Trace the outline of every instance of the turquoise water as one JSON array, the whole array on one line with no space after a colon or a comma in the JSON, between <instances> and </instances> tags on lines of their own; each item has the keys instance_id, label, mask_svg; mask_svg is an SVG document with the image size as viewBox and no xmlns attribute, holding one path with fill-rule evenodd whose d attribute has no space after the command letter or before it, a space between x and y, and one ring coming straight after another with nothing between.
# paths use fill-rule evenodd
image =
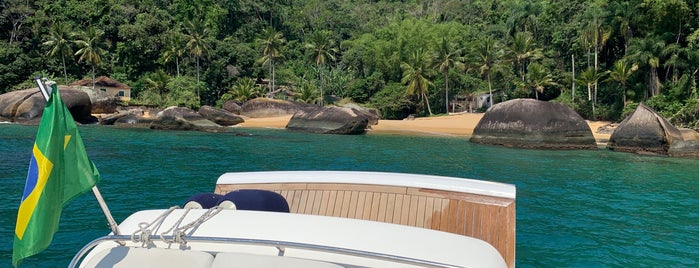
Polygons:
<instances>
[{"instance_id":1,"label":"turquoise water","mask_svg":"<svg viewBox=\"0 0 699 268\"><path fill-rule=\"evenodd\" d=\"M116 128L101 126L82 126L80 130L90 156L102 174L100 189L117 221L121 221L133 211L178 205L193 193L213 190L217 176L229 171L292 170L363 170L420 173L462 177L511 183L517 185L517 240L516 263L519 267L699 267L699 160L677 159L643 156L599 150L591 151L550 151L522 150L472 144L466 138L380 135L345 136L304 134L275 130L240 129L232 133L175 132ZM9 267L16 212L24 185L30 153L37 127L0 124L0 197L0 267ZM108 227L93 195L87 194L74 199L64 210L59 231L46 251L25 261L21 267L64 267L83 244L108 232Z\"/></svg>"}]
</instances>

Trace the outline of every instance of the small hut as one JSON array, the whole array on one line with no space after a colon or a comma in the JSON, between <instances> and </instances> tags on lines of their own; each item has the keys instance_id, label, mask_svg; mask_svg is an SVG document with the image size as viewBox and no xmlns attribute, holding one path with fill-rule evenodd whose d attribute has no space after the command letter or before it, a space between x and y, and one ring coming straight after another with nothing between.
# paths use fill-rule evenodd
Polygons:
<instances>
[{"instance_id":1,"label":"small hut","mask_svg":"<svg viewBox=\"0 0 699 268\"><path fill-rule=\"evenodd\" d=\"M95 79L94 84L94 90L105 93L111 96L117 96L120 100L125 101L129 101L131 97L130 92L132 88L127 85L115 80L105 76L100 76ZM89 88L92 90L93 84L93 79L84 79L72 83L67 86Z\"/></svg>"}]
</instances>

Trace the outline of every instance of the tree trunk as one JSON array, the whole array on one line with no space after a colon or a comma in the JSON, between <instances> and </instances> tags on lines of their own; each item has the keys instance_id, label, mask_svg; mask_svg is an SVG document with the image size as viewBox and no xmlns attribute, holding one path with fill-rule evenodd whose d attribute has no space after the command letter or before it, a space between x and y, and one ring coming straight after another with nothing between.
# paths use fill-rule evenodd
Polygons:
<instances>
[{"instance_id":1,"label":"tree trunk","mask_svg":"<svg viewBox=\"0 0 699 268\"><path fill-rule=\"evenodd\" d=\"M588 68L591 67L590 64L590 57L591 51L590 53L590 49L588 46L587 53L587 66Z\"/></svg>"},{"instance_id":2,"label":"tree trunk","mask_svg":"<svg viewBox=\"0 0 699 268\"><path fill-rule=\"evenodd\" d=\"M597 71L598 69L598 49L596 45L595 47L595 49L594 54L595 52L594 59L594 70Z\"/></svg>"},{"instance_id":3,"label":"tree trunk","mask_svg":"<svg viewBox=\"0 0 699 268\"><path fill-rule=\"evenodd\" d=\"M201 81L200 80L200 69L199 62L199 58L197 55L196 59L197 73L197 82Z\"/></svg>"},{"instance_id":4,"label":"tree trunk","mask_svg":"<svg viewBox=\"0 0 699 268\"><path fill-rule=\"evenodd\" d=\"M696 75L698 71L699 73L699 69L695 69L692 73L692 91L691 95L693 98L697 98L699 97L697 94L697 88Z\"/></svg>"},{"instance_id":5,"label":"tree trunk","mask_svg":"<svg viewBox=\"0 0 699 268\"><path fill-rule=\"evenodd\" d=\"M13 42L16 38L17 33L19 32L19 28L20 28L22 24L17 22L12 22L13 25L10 36L9 44L12 45Z\"/></svg>"},{"instance_id":6,"label":"tree trunk","mask_svg":"<svg viewBox=\"0 0 699 268\"><path fill-rule=\"evenodd\" d=\"M489 92L490 96L489 100L490 104L490 107L494 106L493 105L493 98L494 98L492 90L491 78L489 73L488 72L487 76Z\"/></svg>"},{"instance_id":7,"label":"tree trunk","mask_svg":"<svg viewBox=\"0 0 699 268\"><path fill-rule=\"evenodd\" d=\"M445 105L447 116L449 113L449 79L448 75L449 69L448 67L445 72Z\"/></svg>"},{"instance_id":8,"label":"tree trunk","mask_svg":"<svg viewBox=\"0 0 699 268\"><path fill-rule=\"evenodd\" d=\"M597 83L595 83L595 86L593 90L593 100L592 104L593 110L593 118L595 115L595 109L597 97L597 91L598 91L597 87Z\"/></svg>"},{"instance_id":9,"label":"tree trunk","mask_svg":"<svg viewBox=\"0 0 699 268\"><path fill-rule=\"evenodd\" d=\"M95 88L95 67L93 63L92 68L92 89L94 92Z\"/></svg>"},{"instance_id":10,"label":"tree trunk","mask_svg":"<svg viewBox=\"0 0 699 268\"><path fill-rule=\"evenodd\" d=\"M316 67L317 67L318 75L318 79L320 86L320 106L324 106L324 87L325 85L324 80L322 75L322 71L320 70L320 66L317 64ZM317 60L316 62L317 63Z\"/></svg>"},{"instance_id":11,"label":"tree trunk","mask_svg":"<svg viewBox=\"0 0 699 268\"><path fill-rule=\"evenodd\" d=\"M271 93L276 89L275 82L275 68L273 64L273 60L272 62L272 71L271 88L272 92ZM272 94L270 94L270 98L273 98Z\"/></svg>"},{"instance_id":12,"label":"tree trunk","mask_svg":"<svg viewBox=\"0 0 699 268\"><path fill-rule=\"evenodd\" d=\"M592 107L592 119L596 118L595 117L595 102L593 101L592 92L592 84L590 83L588 83L588 100L591 101Z\"/></svg>"},{"instance_id":13,"label":"tree trunk","mask_svg":"<svg viewBox=\"0 0 699 268\"><path fill-rule=\"evenodd\" d=\"M428 110L429 115L431 116L434 114L432 114L429 102L429 100L426 94L423 92L422 94L424 102L425 102Z\"/></svg>"},{"instance_id":14,"label":"tree trunk","mask_svg":"<svg viewBox=\"0 0 699 268\"><path fill-rule=\"evenodd\" d=\"M177 75L179 78L180 74L179 59L179 57L176 57L176 67Z\"/></svg>"},{"instance_id":15,"label":"tree trunk","mask_svg":"<svg viewBox=\"0 0 699 268\"><path fill-rule=\"evenodd\" d=\"M651 97L654 96L659 95L659 87L660 87L657 74L657 68L651 68L650 75L650 91Z\"/></svg>"},{"instance_id":16,"label":"tree trunk","mask_svg":"<svg viewBox=\"0 0 699 268\"><path fill-rule=\"evenodd\" d=\"M201 82L200 81L200 69L199 62L199 58L197 55L196 59L197 71L197 83ZM199 87L197 84L197 95L199 99L201 99L200 96Z\"/></svg>"},{"instance_id":17,"label":"tree trunk","mask_svg":"<svg viewBox=\"0 0 699 268\"><path fill-rule=\"evenodd\" d=\"M269 55L268 53L269 61L270 61L269 64L270 64L269 68L270 76L270 80L268 83L269 92L268 94L268 98L271 98L271 96L273 89L272 90L273 84L273 72L274 74L273 65L273 61L271 53Z\"/></svg>"},{"instance_id":18,"label":"tree trunk","mask_svg":"<svg viewBox=\"0 0 699 268\"><path fill-rule=\"evenodd\" d=\"M63 82L66 84L68 84L67 72L66 68L65 57L63 54L62 59L63 65L64 77L65 81Z\"/></svg>"},{"instance_id":19,"label":"tree trunk","mask_svg":"<svg viewBox=\"0 0 699 268\"><path fill-rule=\"evenodd\" d=\"M575 103L574 99L575 101L575 60L574 55L571 55L572 63L572 85L571 89L572 93L572 102L573 104Z\"/></svg>"}]
</instances>

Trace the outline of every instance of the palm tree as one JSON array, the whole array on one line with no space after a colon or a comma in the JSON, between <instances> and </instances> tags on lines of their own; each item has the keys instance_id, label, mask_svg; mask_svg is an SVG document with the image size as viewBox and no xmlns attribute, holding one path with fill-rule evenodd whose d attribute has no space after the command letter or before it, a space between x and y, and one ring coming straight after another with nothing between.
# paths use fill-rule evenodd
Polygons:
<instances>
[{"instance_id":1,"label":"palm tree","mask_svg":"<svg viewBox=\"0 0 699 268\"><path fill-rule=\"evenodd\" d=\"M310 61L318 66L325 65L328 59L335 61L336 59L335 54L339 51L334 46L335 42L332 38L332 32L326 30L322 31L317 31L311 34L310 39L304 46L310 53Z\"/></svg>"},{"instance_id":2,"label":"palm tree","mask_svg":"<svg viewBox=\"0 0 699 268\"><path fill-rule=\"evenodd\" d=\"M588 67L590 67L590 48L594 49L594 70L598 72L599 66L599 52L605 45L611 36L611 28L603 24L602 18L607 16L608 11L599 4L601 3L591 2L586 14L584 15L590 16L583 29L582 32L583 45L587 48ZM599 86L596 83L593 85L595 93Z\"/></svg>"},{"instance_id":3,"label":"palm tree","mask_svg":"<svg viewBox=\"0 0 699 268\"><path fill-rule=\"evenodd\" d=\"M429 87L432 83L428 80L427 75L428 70L427 66L431 61L428 55L423 50L419 49L412 54L411 63L403 62L399 65L403 71L401 83L407 84L406 94L411 95L418 95L418 99L419 97L427 107L429 115L432 115L428 97L429 91Z\"/></svg>"},{"instance_id":4,"label":"palm tree","mask_svg":"<svg viewBox=\"0 0 699 268\"><path fill-rule=\"evenodd\" d=\"M665 46L665 44L659 37L654 36L643 38L635 38L631 40L627 53L628 59L632 62L638 64L639 66L648 66L649 70L649 74L648 93L652 96L658 95L660 90L660 84L657 72L657 69L660 65L659 55ZM646 99L648 96L646 93Z\"/></svg>"},{"instance_id":5,"label":"palm tree","mask_svg":"<svg viewBox=\"0 0 699 268\"><path fill-rule=\"evenodd\" d=\"M581 44L580 45L586 50L585 52L587 64L587 67L591 67L590 58L591 54L591 48L593 47L594 31L588 27L583 29L582 29L581 33L578 39Z\"/></svg>"},{"instance_id":6,"label":"palm tree","mask_svg":"<svg viewBox=\"0 0 699 268\"><path fill-rule=\"evenodd\" d=\"M519 73L522 80L526 79L525 78L525 69L527 65L527 60L535 60L543 58L543 50L540 48L534 48L534 39L529 32L516 32L511 38L512 42L508 48L509 55L511 60L515 62L515 66Z\"/></svg>"},{"instance_id":7,"label":"palm tree","mask_svg":"<svg viewBox=\"0 0 699 268\"><path fill-rule=\"evenodd\" d=\"M183 55L185 51L185 47L182 39L182 35L178 32L171 32L166 49L163 54L163 60L165 63L169 62L174 58L176 65L176 73L179 78L180 72L179 60Z\"/></svg>"},{"instance_id":8,"label":"palm tree","mask_svg":"<svg viewBox=\"0 0 699 268\"><path fill-rule=\"evenodd\" d=\"M102 55L104 55L106 51L105 49L106 43L103 42L102 38L104 34L104 31L97 29L91 26L88 30L80 35L80 39L76 40L75 42L80 48L75 54L75 56L79 56L78 62L87 61L91 65L92 73L92 81L93 91L95 88L95 66L99 65L101 62Z\"/></svg>"},{"instance_id":9,"label":"palm tree","mask_svg":"<svg viewBox=\"0 0 699 268\"><path fill-rule=\"evenodd\" d=\"M666 68L666 73L665 77L672 77L672 81L676 83L679 78L679 70L686 68L688 65L685 57L681 57L686 54L687 48L683 47L676 43L672 43L667 45L661 52L662 56L666 57L665 64ZM672 76L669 75L672 70Z\"/></svg>"},{"instance_id":10,"label":"palm tree","mask_svg":"<svg viewBox=\"0 0 699 268\"><path fill-rule=\"evenodd\" d=\"M169 102L170 97L169 90L167 86L170 81L171 81L171 77L161 69L159 69L155 72L149 75L149 77L145 79L146 85L145 91L139 94L139 98L148 103L158 105L164 105Z\"/></svg>"},{"instance_id":11,"label":"palm tree","mask_svg":"<svg viewBox=\"0 0 699 268\"><path fill-rule=\"evenodd\" d=\"M533 32L537 32L538 16L543 8L543 4L537 1L505 1L504 4L509 4L509 9L511 10L511 14L506 22L507 27L513 31L521 29L522 31Z\"/></svg>"},{"instance_id":12,"label":"palm tree","mask_svg":"<svg viewBox=\"0 0 699 268\"><path fill-rule=\"evenodd\" d=\"M624 44L624 53L628 50L629 42L633 35L633 30L632 25L638 17L638 9L636 4L631 3L627 1L621 2L610 2L610 10L613 10L614 14L613 21L618 24L618 34L623 38Z\"/></svg>"},{"instance_id":13,"label":"palm tree","mask_svg":"<svg viewBox=\"0 0 699 268\"><path fill-rule=\"evenodd\" d=\"M529 84L534 90L536 99L538 100L538 94L544 92L545 88L549 86L553 86L557 85L549 71L542 65L537 63L531 63L528 67L527 77Z\"/></svg>"},{"instance_id":14,"label":"palm tree","mask_svg":"<svg viewBox=\"0 0 699 268\"><path fill-rule=\"evenodd\" d=\"M587 48L588 58L588 67L590 66L589 59L590 49L594 49L594 66L595 70L598 70L599 52L604 46L611 36L611 30L608 26L604 25L602 20L609 12L597 2L591 2L584 16L587 16L587 22L583 26L581 38L585 47Z\"/></svg>"},{"instance_id":15,"label":"palm tree","mask_svg":"<svg viewBox=\"0 0 699 268\"><path fill-rule=\"evenodd\" d=\"M197 82L200 82L200 58L208 53L209 49L209 41L207 38L208 33L208 29L204 26L202 22L198 20L189 20L185 28L186 32L185 36L187 39L187 43L185 44L185 48L191 55L195 57L197 70ZM197 90L197 95L199 98L199 90Z\"/></svg>"},{"instance_id":16,"label":"palm tree","mask_svg":"<svg viewBox=\"0 0 699 268\"><path fill-rule=\"evenodd\" d=\"M310 41L305 44L304 47L311 52L310 55L310 61L315 64L319 68L325 65L328 59L335 61L336 59L335 54L339 51L334 47L335 41L331 38L332 32L328 31L316 31L310 36ZM318 72L319 76L319 81L321 82L320 89L320 105L323 106L323 92L324 84L322 80L321 72Z\"/></svg>"},{"instance_id":17,"label":"palm tree","mask_svg":"<svg viewBox=\"0 0 699 268\"><path fill-rule=\"evenodd\" d=\"M691 79L692 91L691 96L694 98L699 98L699 95L697 95L697 87L696 76L699 71L699 49L696 48L696 45L690 43L687 48L686 53L687 51L687 60L689 63L690 68L689 72Z\"/></svg>"},{"instance_id":18,"label":"palm tree","mask_svg":"<svg viewBox=\"0 0 699 268\"><path fill-rule=\"evenodd\" d=\"M616 61L613 66L609 73L608 81L615 81L619 83L621 89L622 97L622 101L624 108L626 105L626 83L633 73L638 69L638 65L634 64L630 65L625 59L621 59Z\"/></svg>"},{"instance_id":19,"label":"palm tree","mask_svg":"<svg viewBox=\"0 0 699 268\"><path fill-rule=\"evenodd\" d=\"M306 80L302 80L304 81L300 81L300 87L296 92L296 99L299 101L307 103L314 103L318 100L320 99L318 92L318 91L315 85Z\"/></svg>"},{"instance_id":20,"label":"palm tree","mask_svg":"<svg viewBox=\"0 0 699 268\"><path fill-rule=\"evenodd\" d=\"M448 42L446 38L442 37L441 43L438 44L434 58L433 67L444 74L445 88L445 110L448 114L449 110L449 71L453 68L464 69L464 59L461 55L463 49L456 48L454 44L450 42Z\"/></svg>"},{"instance_id":21,"label":"palm tree","mask_svg":"<svg viewBox=\"0 0 699 268\"><path fill-rule=\"evenodd\" d=\"M606 72L599 72L592 67L588 67L587 69L578 76L577 81L582 84L586 84L588 89L588 99L592 104L592 110L593 118L595 115L595 106L597 98L597 88L594 86L598 84L599 80L603 78L606 74Z\"/></svg>"},{"instance_id":22,"label":"palm tree","mask_svg":"<svg viewBox=\"0 0 699 268\"><path fill-rule=\"evenodd\" d=\"M262 31L261 35L257 39L256 41L262 50L263 57L258 60L264 65L269 65L271 78L271 82L269 88L270 98L275 85L275 76L274 61L282 57L282 49L286 40L283 36L283 34L277 31L270 27L268 27Z\"/></svg>"},{"instance_id":23,"label":"palm tree","mask_svg":"<svg viewBox=\"0 0 699 268\"><path fill-rule=\"evenodd\" d=\"M491 37L486 37L486 38L479 40L473 48L472 55L472 64L479 70L479 74L486 78L487 80L490 97L490 105L492 108L493 102L493 97L491 75L494 69L496 69L504 53L499 44Z\"/></svg>"},{"instance_id":24,"label":"palm tree","mask_svg":"<svg viewBox=\"0 0 699 268\"><path fill-rule=\"evenodd\" d=\"M52 25L49 31L49 35L47 39L42 45L49 47L49 50L46 55L50 57L60 57L62 61L65 83L68 83L68 80L66 66L66 56L74 54L71 45L73 42L73 38L74 34L71 30L69 24L61 23L57 22Z\"/></svg>"},{"instance_id":25,"label":"palm tree","mask_svg":"<svg viewBox=\"0 0 699 268\"><path fill-rule=\"evenodd\" d=\"M234 99L243 102L252 99L259 96L259 91L255 84L255 80L248 78L240 80L231 90L230 93Z\"/></svg>"},{"instance_id":26,"label":"palm tree","mask_svg":"<svg viewBox=\"0 0 699 268\"><path fill-rule=\"evenodd\" d=\"M163 95L168 92L167 85L170 81L170 76L161 69L158 69L156 72L151 74L150 77L146 78L145 81L148 86L147 90L155 91L158 95Z\"/></svg>"}]
</instances>

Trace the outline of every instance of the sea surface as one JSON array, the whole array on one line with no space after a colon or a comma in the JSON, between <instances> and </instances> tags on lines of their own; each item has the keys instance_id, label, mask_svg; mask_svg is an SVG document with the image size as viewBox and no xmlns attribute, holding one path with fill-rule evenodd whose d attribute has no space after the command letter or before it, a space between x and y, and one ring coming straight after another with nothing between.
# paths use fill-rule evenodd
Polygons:
<instances>
[{"instance_id":1,"label":"sea surface","mask_svg":"<svg viewBox=\"0 0 699 268\"><path fill-rule=\"evenodd\" d=\"M178 205L195 193L213 191L216 179L221 173L233 171L296 170L352 170L401 172L463 177L514 184L517 188L516 267L699 267L699 160L634 155L604 150L572 151L524 150L472 144L464 137L435 137L370 134L355 136L317 135L266 129L236 129L229 133L158 131L97 126L81 126L80 130L89 155L103 176L99 188L116 220L120 221L136 210L162 208ZM16 213L24 186L31 151L37 127L0 123L0 267L10 267ZM64 210L59 230L49 248L40 254L27 259L20 267L65 267L84 244L109 232L105 218L92 193L76 197Z\"/></svg>"}]
</instances>

